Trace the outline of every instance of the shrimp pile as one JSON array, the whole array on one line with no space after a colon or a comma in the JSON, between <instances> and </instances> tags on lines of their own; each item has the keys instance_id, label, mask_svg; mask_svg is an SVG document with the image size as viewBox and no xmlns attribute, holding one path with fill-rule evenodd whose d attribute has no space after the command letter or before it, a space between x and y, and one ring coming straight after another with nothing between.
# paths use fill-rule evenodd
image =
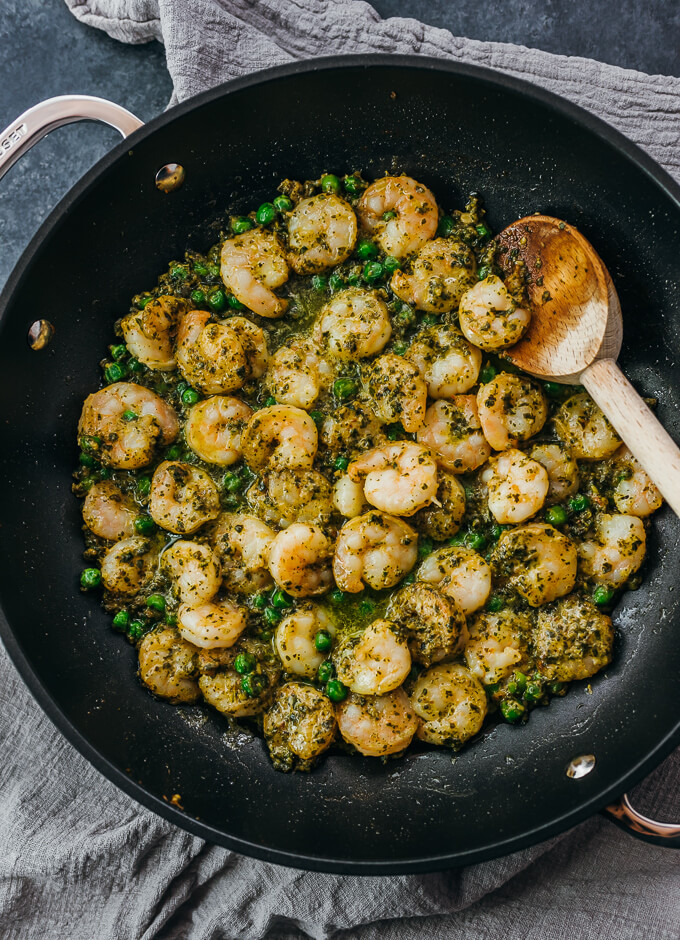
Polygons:
<instances>
[{"instance_id":1,"label":"shrimp pile","mask_svg":"<svg viewBox=\"0 0 680 940\"><path fill-rule=\"evenodd\" d=\"M500 255L476 194L462 208L445 213L430 188L408 176L394 174L367 183L358 172L341 178L329 172L316 181L283 181L276 196L248 215L232 216L219 242L203 254L191 250L121 312L103 369L105 382L85 398L77 431L80 456L73 489L81 504L85 549L81 589L98 592L114 626L138 650L138 679L147 692L172 704L207 706L263 736L276 770L311 770L327 753L386 759L401 756L410 745L461 748L492 720L522 724L534 708L566 693L571 683L590 679L612 661L614 642L613 610L625 591L640 586L651 516L663 503L657 489L583 388L538 381L519 372L503 356L528 330L532 314L522 263Z\"/></svg>"}]
</instances>

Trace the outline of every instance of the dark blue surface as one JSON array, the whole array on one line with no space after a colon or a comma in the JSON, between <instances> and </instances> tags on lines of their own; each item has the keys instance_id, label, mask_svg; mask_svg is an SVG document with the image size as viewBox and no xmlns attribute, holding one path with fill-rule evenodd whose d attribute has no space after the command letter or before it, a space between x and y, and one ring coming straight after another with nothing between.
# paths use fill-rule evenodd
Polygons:
<instances>
[{"instance_id":1,"label":"dark blue surface","mask_svg":"<svg viewBox=\"0 0 680 940\"><path fill-rule=\"evenodd\" d=\"M0 0L0 129L28 107L51 95L70 93L101 95L122 104L146 121L163 110L171 94L171 83L165 65L163 49L157 42L135 47L119 44L97 30L82 25L71 16L62 0ZM471 38L519 43L559 53L587 56L652 73L680 74L680 7L669 0L621 0L613 5L610 0L529 0L505 4L492 0L375 0L374 5L382 16L411 16ZM0 287L48 211L81 175L119 139L115 131L95 125L75 125L60 130L29 153L0 184Z\"/></svg>"}]
</instances>

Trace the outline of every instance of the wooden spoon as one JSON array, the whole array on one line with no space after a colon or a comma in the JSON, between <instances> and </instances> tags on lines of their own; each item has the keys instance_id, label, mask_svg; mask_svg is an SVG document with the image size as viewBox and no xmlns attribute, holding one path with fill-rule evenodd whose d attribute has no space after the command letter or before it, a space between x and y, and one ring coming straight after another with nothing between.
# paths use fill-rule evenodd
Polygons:
<instances>
[{"instance_id":1,"label":"wooden spoon","mask_svg":"<svg viewBox=\"0 0 680 940\"><path fill-rule=\"evenodd\" d=\"M608 271L590 243L574 228L564 221L536 214L513 223L498 236L501 266L508 272L516 256L526 263L532 320L527 335L504 354L517 366L536 377L561 383L579 383L585 387L676 513L680 516L680 450L616 365L622 342L622 320L619 299Z\"/></svg>"}]
</instances>

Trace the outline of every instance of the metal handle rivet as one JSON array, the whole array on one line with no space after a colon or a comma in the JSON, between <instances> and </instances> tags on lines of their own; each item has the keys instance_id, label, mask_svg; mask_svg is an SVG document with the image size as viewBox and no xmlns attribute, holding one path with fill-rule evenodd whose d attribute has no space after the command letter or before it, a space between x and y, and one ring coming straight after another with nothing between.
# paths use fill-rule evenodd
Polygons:
<instances>
[{"instance_id":1,"label":"metal handle rivet","mask_svg":"<svg viewBox=\"0 0 680 940\"><path fill-rule=\"evenodd\" d=\"M596 761L595 755L590 754L576 756L568 765L566 771L566 775L573 779L579 779L587 775L594 769Z\"/></svg>"},{"instance_id":2,"label":"metal handle rivet","mask_svg":"<svg viewBox=\"0 0 680 940\"><path fill-rule=\"evenodd\" d=\"M185 178L185 171L183 166L173 163L169 163L161 168L157 173L155 179L157 188L164 193L170 193L180 188L184 182Z\"/></svg>"},{"instance_id":3,"label":"metal handle rivet","mask_svg":"<svg viewBox=\"0 0 680 940\"><path fill-rule=\"evenodd\" d=\"M28 333L28 341L30 348L36 351L44 349L52 339L55 331L53 326L47 319L41 319L34 322L30 327Z\"/></svg>"}]
</instances>

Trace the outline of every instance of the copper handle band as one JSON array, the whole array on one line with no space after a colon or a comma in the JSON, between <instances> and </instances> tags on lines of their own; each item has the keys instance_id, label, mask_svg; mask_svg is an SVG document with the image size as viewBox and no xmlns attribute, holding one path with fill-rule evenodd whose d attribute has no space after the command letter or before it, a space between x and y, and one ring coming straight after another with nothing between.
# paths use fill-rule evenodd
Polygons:
<instances>
[{"instance_id":1,"label":"copper handle band","mask_svg":"<svg viewBox=\"0 0 680 940\"><path fill-rule=\"evenodd\" d=\"M606 807L603 812L623 828L637 837L666 847L680 848L680 825L660 822L650 819L634 809L627 794L624 794L619 802Z\"/></svg>"}]
</instances>

